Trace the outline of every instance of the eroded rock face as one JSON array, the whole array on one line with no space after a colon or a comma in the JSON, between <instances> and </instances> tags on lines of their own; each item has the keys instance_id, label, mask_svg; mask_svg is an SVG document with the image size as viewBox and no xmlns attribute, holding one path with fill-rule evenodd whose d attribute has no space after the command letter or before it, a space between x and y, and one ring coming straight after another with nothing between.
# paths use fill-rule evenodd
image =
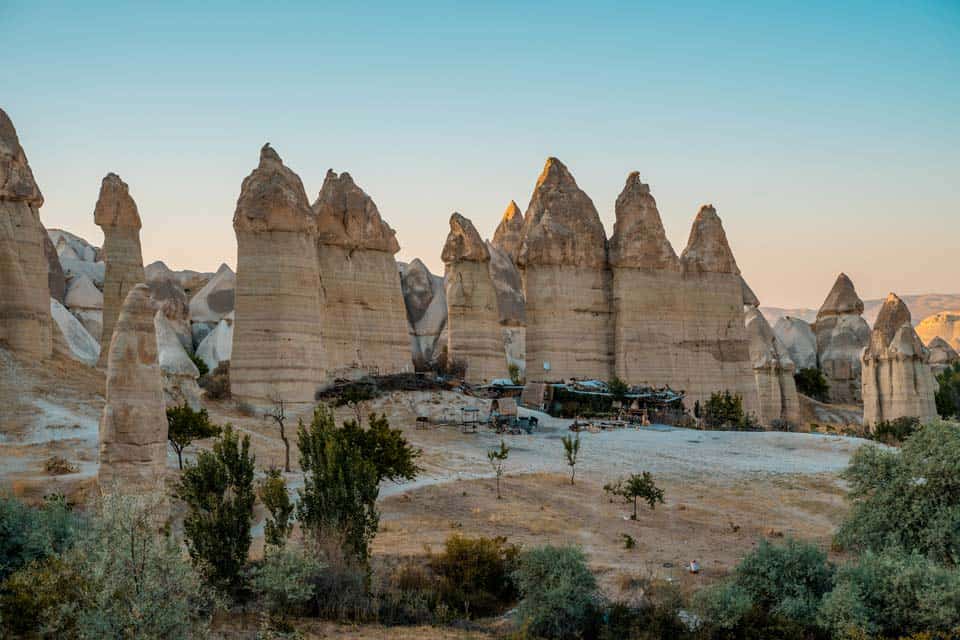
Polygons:
<instances>
[{"instance_id":1,"label":"eroded rock face","mask_svg":"<svg viewBox=\"0 0 960 640\"><path fill-rule=\"evenodd\" d=\"M36 183L12 122L5 112L0 108L0 341L5 342L14 353L30 358L43 359L52 355L52 321L50 311L50 286L48 280L48 263L44 247L46 233L41 223L38 210L43 205L43 197Z\"/></svg>"},{"instance_id":2,"label":"eroded rock face","mask_svg":"<svg viewBox=\"0 0 960 640\"><path fill-rule=\"evenodd\" d=\"M316 223L300 178L283 164L277 153L267 144L261 150L259 165L243 182L234 217L238 246L238 261L235 303L236 315L230 377L233 396L250 402L266 404L278 397L292 404L312 404L316 389L324 377L321 343L320 281L317 262Z\"/></svg>"},{"instance_id":3,"label":"eroded rock face","mask_svg":"<svg viewBox=\"0 0 960 640\"><path fill-rule=\"evenodd\" d=\"M376 371L382 374L413 371L409 332L399 273L393 256L399 249L394 230L383 220L375 203L353 180L349 174L329 171L313 208L316 217L321 296L326 320L323 325L323 344L326 367L331 377L348 376L357 371Z\"/></svg>"},{"instance_id":4,"label":"eroded rock face","mask_svg":"<svg viewBox=\"0 0 960 640\"><path fill-rule=\"evenodd\" d=\"M864 424L874 429L877 422L908 416L918 417L923 422L927 422L937 417L934 398L936 383L929 365L929 355L911 324L911 316L907 306L892 292L886 300L878 315L867 347L862 355L862 388L864 407Z\"/></svg>"},{"instance_id":5,"label":"eroded rock face","mask_svg":"<svg viewBox=\"0 0 960 640\"><path fill-rule=\"evenodd\" d=\"M63 304L65 300L66 290L66 281L64 272L60 263L58 254L54 246L45 230L43 234L44 253L47 260L48 272L48 286L50 290L50 297Z\"/></svg>"},{"instance_id":6,"label":"eroded rock face","mask_svg":"<svg viewBox=\"0 0 960 640\"><path fill-rule=\"evenodd\" d=\"M72 358L90 366L95 366L99 358L100 352L100 345L89 333L81 322L60 303L52 297L50 301L52 318L54 325L53 335L54 353Z\"/></svg>"},{"instance_id":7,"label":"eroded rock face","mask_svg":"<svg viewBox=\"0 0 960 640\"><path fill-rule=\"evenodd\" d=\"M193 346L191 328L190 308L187 296L173 272L153 269L146 270L146 278L155 306L164 317L171 331L173 331L185 352L193 353Z\"/></svg>"},{"instance_id":8,"label":"eroded rock face","mask_svg":"<svg viewBox=\"0 0 960 640\"><path fill-rule=\"evenodd\" d=\"M929 353L929 362L933 375L937 376L960 359L958 353L950 344L940 337L934 337L927 345Z\"/></svg>"},{"instance_id":9,"label":"eroded rock face","mask_svg":"<svg viewBox=\"0 0 960 640\"><path fill-rule=\"evenodd\" d=\"M199 272L192 270L183 270L175 271L171 269L162 261L155 261L145 267L145 273L148 282L159 279L168 279L176 281L188 298L191 298L214 277L215 273ZM222 269L226 265L220 265Z\"/></svg>"},{"instance_id":10,"label":"eroded rock face","mask_svg":"<svg viewBox=\"0 0 960 640\"><path fill-rule=\"evenodd\" d=\"M490 276L488 264L490 260L489 250L470 220L455 212L450 219L450 229L442 254L446 269L446 287L448 342L448 356L451 362L465 365L467 382L482 383L508 376L500 326L496 291Z\"/></svg>"},{"instance_id":11,"label":"eroded rock face","mask_svg":"<svg viewBox=\"0 0 960 640\"><path fill-rule=\"evenodd\" d=\"M222 264L214 275L195 294L189 303L191 319L194 322L217 323L234 310L237 278L228 265Z\"/></svg>"},{"instance_id":12,"label":"eroded rock face","mask_svg":"<svg viewBox=\"0 0 960 640\"><path fill-rule=\"evenodd\" d=\"M766 426L773 426L779 422L797 425L800 420L800 405L794 378L796 367L783 343L777 338L773 330L760 311L754 307L748 307L745 313L745 325L749 343L749 348L757 389L759 404L759 421Z\"/></svg>"},{"instance_id":13,"label":"eroded rock face","mask_svg":"<svg viewBox=\"0 0 960 640\"><path fill-rule=\"evenodd\" d=\"M790 356L798 370L817 367L816 337L810 324L801 319L787 316L779 319L773 329L778 338L785 346Z\"/></svg>"},{"instance_id":14,"label":"eroded rock face","mask_svg":"<svg viewBox=\"0 0 960 640\"><path fill-rule=\"evenodd\" d=\"M524 222L523 214L515 202L511 200L504 213L494 233L492 244L498 249L508 255L511 261L517 263L523 234Z\"/></svg>"},{"instance_id":15,"label":"eroded rock face","mask_svg":"<svg viewBox=\"0 0 960 640\"><path fill-rule=\"evenodd\" d=\"M818 363L830 387L829 396L831 402L849 404L858 403L862 400L861 387L860 354L870 338L870 328L862 317L863 303L856 292L853 283L845 274L841 273L820 309L813 327L817 340Z\"/></svg>"},{"instance_id":16,"label":"eroded rock face","mask_svg":"<svg viewBox=\"0 0 960 640\"><path fill-rule=\"evenodd\" d=\"M186 404L197 411L200 407L200 389L197 382L199 371L182 345L177 328L166 316L162 308L154 316L154 323L158 347L158 362L161 370L165 402L166 407L176 406Z\"/></svg>"},{"instance_id":17,"label":"eroded rock face","mask_svg":"<svg viewBox=\"0 0 960 640\"><path fill-rule=\"evenodd\" d=\"M607 266L605 233L597 211L589 197L579 188L567 168L557 158L549 158L536 184L525 217L518 262L523 275L527 322L526 343L527 378L532 381L584 378L610 379L613 370L613 325L611 307L611 274Z\"/></svg>"},{"instance_id":18,"label":"eroded rock face","mask_svg":"<svg viewBox=\"0 0 960 640\"><path fill-rule=\"evenodd\" d=\"M233 326L233 317L232 313L219 322L202 340L196 350L196 355L204 361L210 371L214 370L220 362L231 361L234 331Z\"/></svg>"},{"instance_id":19,"label":"eroded rock face","mask_svg":"<svg viewBox=\"0 0 960 640\"><path fill-rule=\"evenodd\" d=\"M101 490L108 492L140 493L155 488L162 482L166 465L167 429L161 373L158 361L158 344L154 324L154 312L148 285L138 284L131 288L122 306L107 350L106 401L100 423L99 480Z\"/></svg>"},{"instance_id":20,"label":"eroded rock face","mask_svg":"<svg viewBox=\"0 0 960 640\"><path fill-rule=\"evenodd\" d=\"M111 173L104 177L94 212L95 223L103 229L104 237L103 253L105 257L106 267L103 291L104 296L103 311L103 330L100 345L109 345L114 327L127 294L136 284L145 282L145 278L139 234L141 223L136 204L130 195L128 185L115 174ZM100 365L105 367L108 349L102 348Z\"/></svg>"},{"instance_id":21,"label":"eroded rock face","mask_svg":"<svg viewBox=\"0 0 960 640\"><path fill-rule=\"evenodd\" d=\"M615 204L616 220L613 234L610 240L610 265L615 268L628 268L652 271L680 271L679 259L667 238L655 200L651 193L649 185L642 182L638 172L633 172L628 175L624 188L618 197Z\"/></svg>"},{"instance_id":22,"label":"eroded rock face","mask_svg":"<svg viewBox=\"0 0 960 640\"><path fill-rule=\"evenodd\" d=\"M490 256L489 265L490 278L496 291L500 322L502 326L517 327L524 327L526 323L525 304L523 293L522 277L518 269L507 253L503 252L490 242L486 244Z\"/></svg>"},{"instance_id":23,"label":"eroded rock face","mask_svg":"<svg viewBox=\"0 0 960 640\"><path fill-rule=\"evenodd\" d=\"M960 310L956 311L945 311L926 317L917 325L916 330L921 339L928 344L935 338L939 337L948 343L955 349L960 350Z\"/></svg>"},{"instance_id":24,"label":"eroded rock face","mask_svg":"<svg viewBox=\"0 0 960 640\"><path fill-rule=\"evenodd\" d=\"M403 268L401 279L402 290L411 332L411 342L414 361L424 366L436 361L440 357L442 348L446 346L445 331L447 323L447 308L444 278L431 273L424 263L419 259L415 259Z\"/></svg>"}]
</instances>

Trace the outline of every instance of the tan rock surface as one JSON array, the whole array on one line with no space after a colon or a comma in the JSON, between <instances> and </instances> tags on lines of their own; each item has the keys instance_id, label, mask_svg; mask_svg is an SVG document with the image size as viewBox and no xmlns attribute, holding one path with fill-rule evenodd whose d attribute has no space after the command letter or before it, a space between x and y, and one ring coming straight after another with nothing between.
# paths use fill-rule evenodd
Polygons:
<instances>
[{"instance_id":1,"label":"tan rock surface","mask_svg":"<svg viewBox=\"0 0 960 640\"><path fill-rule=\"evenodd\" d=\"M100 226L104 234L103 254L105 258L106 268L104 285L103 328L101 339L102 350L99 365L105 367L113 329L128 293L136 284L145 282L145 278L139 234L141 223L136 204L130 195L128 185L115 174L110 173L104 177L94 212L95 223Z\"/></svg>"},{"instance_id":2,"label":"tan rock surface","mask_svg":"<svg viewBox=\"0 0 960 640\"><path fill-rule=\"evenodd\" d=\"M501 325L515 327L524 327L526 323L525 304L523 293L522 277L519 270L508 254L498 248L489 241L486 245L490 256L489 266L490 277L496 292Z\"/></svg>"},{"instance_id":3,"label":"tan rock surface","mask_svg":"<svg viewBox=\"0 0 960 640\"><path fill-rule=\"evenodd\" d=\"M918 417L923 423L932 420L937 416L934 398L936 383L928 362L929 354L912 326L910 312L900 298L891 293L880 310L867 347L862 355L862 388L864 407L864 424L872 428L877 422L907 416Z\"/></svg>"},{"instance_id":4,"label":"tan rock surface","mask_svg":"<svg viewBox=\"0 0 960 640\"><path fill-rule=\"evenodd\" d=\"M413 371L409 329L399 273L393 255L399 248L393 229L383 220L375 203L353 180L349 174L329 171L313 208L318 223L318 256L324 314L323 333L324 362L330 376L341 377L359 371L373 371L383 374Z\"/></svg>"},{"instance_id":5,"label":"tan rock surface","mask_svg":"<svg viewBox=\"0 0 960 640\"><path fill-rule=\"evenodd\" d=\"M464 364L466 371L466 381L473 383L485 383L497 378L507 377L507 367L501 330L496 290L491 279L488 265L490 258L489 251L471 221L455 212L449 220L450 230L442 251L442 258L446 267L446 286L448 341L448 357L451 362Z\"/></svg>"},{"instance_id":6,"label":"tan rock surface","mask_svg":"<svg viewBox=\"0 0 960 640\"><path fill-rule=\"evenodd\" d=\"M267 144L261 149L259 165L243 182L234 217L238 248L234 335L230 374L233 396L263 405L278 397L295 404L313 403L316 389L324 377L321 340L322 315L314 217L299 177L283 164L277 153Z\"/></svg>"},{"instance_id":7,"label":"tan rock surface","mask_svg":"<svg viewBox=\"0 0 960 640\"><path fill-rule=\"evenodd\" d=\"M102 490L138 493L155 487L163 481L167 456L167 429L161 373L158 361L158 347L154 324L154 312L149 289L145 284L138 284L131 289L124 302L113 332L107 358L106 399L99 430L99 483Z\"/></svg>"},{"instance_id":8,"label":"tan rock surface","mask_svg":"<svg viewBox=\"0 0 960 640\"><path fill-rule=\"evenodd\" d=\"M759 419L762 425L770 427L779 422L785 422L797 426L800 420L800 405L794 377L796 367L783 343L778 339L767 321L758 309L750 306L745 313L745 325L749 342L749 349L757 387L759 406Z\"/></svg>"},{"instance_id":9,"label":"tan rock surface","mask_svg":"<svg viewBox=\"0 0 960 640\"><path fill-rule=\"evenodd\" d=\"M955 349L960 350L960 310L954 311L944 311L924 318L916 327L917 335L928 345L935 337L940 337L948 343Z\"/></svg>"},{"instance_id":10,"label":"tan rock surface","mask_svg":"<svg viewBox=\"0 0 960 640\"><path fill-rule=\"evenodd\" d=\"M557 159L549 157L537 182L526 213L518 264L523 274L527 324L526 340L527 376L531 381L577 378L610 379L613 369L612 276L607 266L605 232L593 202L578 186L567 168Z\"/></svg>"},{"instance_id":11,"label":"tan rock surface","mask_svg":"<svg viewBox=\"0 0 960 640\"><path fill-rule=\"evenodd\" d=\"M63 304L65 300L66 290L66 281L64 272L60 263L58 254L48 234L44 231L43 236L44 252L47 260L48 272L48 285L50 292L50 297Z\"/></svg>"},{"instance_id":12,"label":"tan rock surface","mask_svg":"<svg viewBox=\"0 0 960 640\"><path fill-rule=\"evenodd\" d=\"M50 288L48 278L49 269L44 247L47 236L37 212L43 203L43 197L36 183L12 122L5 112L0 108L0 342L5 342L13 352L31 358L42 359L52 356L52 321L50 311Z\"/></svg>"},{"instance_id":13,"label":"tan rock surface","mask_svg":"<svg viewBox=\"0 0 960 640\"><path fill-rule=\"evenodd\" d=\"M950 344L940 337L934 337L927 345L929 352L929 362L932 372L936 376L952 365L960 360L958 353Z\"/></svg>"},{"instance_id":14,"label":"tan rock surface","mask_svg":"<svg viewBox=\"0 0 960 640\"><path fill-rule=\"evenodd\" d=\"M508 255L513 262L517 262L523 235L524 221L523 213L515 202L511 200L504 213L493 235L492 244L500 250Z\"/></svg>"},{"instance_id":15,"label":"tan rock surface","mask_svg":"<svg viewBox=\"0 0 960 640\"><path fill-rule=\"evenodd\" d=\"M817 320L813 327L817 340L818 364L830 386L829 397L831 402L846 404L858 403L862 400L861 387L861 353L870 338L870 328L862 317L863 304L856 292L853 283L845 274L841 273L818 312Z\"/></svg>"}]
</instances>

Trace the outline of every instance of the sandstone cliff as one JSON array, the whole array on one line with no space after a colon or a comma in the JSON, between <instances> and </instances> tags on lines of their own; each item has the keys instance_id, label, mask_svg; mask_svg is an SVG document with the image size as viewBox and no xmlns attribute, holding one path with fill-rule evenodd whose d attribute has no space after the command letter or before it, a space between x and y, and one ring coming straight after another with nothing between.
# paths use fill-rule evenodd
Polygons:
<instances>
[{"instance_id":1,"label":"sandstone cliff","mask_svg":"<svg viewBox=\"0 0 960 640\"><path fill-rule=\"evenodd\" d=\"M144 284L138 284L129 291L115 325L110 344L104 347L108 350L105 405L100 423L99 448L99 482L102 490L138 493L155 488L163 482L167 455L167 426L152 303L149 288Z\"/></svg>"},{"instance_id":2,"label":"sandstone cliff","mask_svg":"<svg viewBox=\"0 0 960 640\"><path fill-rule=\"evenodd\" d=\"M860 356L870 337L870 328L862 317L863 304L856 292L853 283L845 274L841 273L817 314L817 320L813 327L817 340L818 364L830 386L828 399L835 403L857 403L862 400L861 385Z\"/></svg>"},{"instance_id":3,"label":"sandstone cliff","mask_svg":"<svg viewBox=\"0 0 960 640\"><path fill-rule=\"evenodd\" d=\"M320 281L317 262L316 223L300 178L283 164L278 154L267 144L261 149L259 166L243 181L233 222L238 244L237 284L236 288L234 338L231 366L231 386L234 397L258 403L268 403L278 397L293 404L312 403L316 389L324 377L321 346L321 328Z\"/></svg>"},{"instance_id":4,"label":"sandstone cliff","mask_svg":"<svg viewBox=\"0 0 960 640\"><path fill-rule=\"evenodd\" d=\"M523 275L527 323L526 344L527 378L532 381L577 378L609 379L613 372L613 324L611 314L611 274L607 266L605 232L594 204L578 186L567 168L557 159L549 157L536 184L525 217L518 262Z\"/></svg>"},{"instance_id":5,"label":"sandstone cliff","mask_svg":"<svg viewBox=\"0 0 960 640\"><path fill-rule=\"evenodd\" d=\"M493 235L492 244L507 255L515 264L518 260L524 225L524 216L515 202L511 200L505 211Z\"/></svg>"},{"instance_id":6,"label":"sandstone cliff","mask_svg":"<svg viewBox=\"0 0 960 640\"><path fill-rule=\"evenodd\" d=\"M929 352L929 362L932 372L935 376L940 374L949 367L960 360L960 356L956 350L946 341L939 337L934 337L927 345Z\"/></svg>"},{"instance_id":7,"label":"sandstone cliff","mask_svg":"<svg viewBox=\"0 0 960 640\"><path fill-rule=\"evenodd\" d=\"M492 242L486 242L487 248L490 254L489 272L496 294L504 349L508 364L516 367L521 378L525 378L526 305L523 292L522 277L519 270L508 254L498 248Z\"/></svg>"},{"instance_id":8,"label":"sandstone cliff","mask_svg":"<svg viewBox=\"0 0 960 640\"><path fill-rule=\"evenodd\" d=\"M921 422L927 422L937 417L934 399L936 384L928 362L928 353L912 326L910 313L906 306L895 294L891 293L879 313L867 346L862 357L862 388L864 407L864 424L872 428L878 421L889 420L905 416L914 416L920 418Z\"/></svg>"},{"instance_id":9,"label":"sandstone cliff","mask_svg":"<svg viewBox=\"0 0 960 640\"><path fill-rule=\"evenodd\" d=\"M917 325L916 330L921 339L928 345L936 337L940 337L955 349L960 349L960 311L943 311L925 318Z\"/></svg>"},{"instance_id":10,"label":"sandstone cliff","mask_svg":"<svg viewBox=\"0 0 960 640\"><path fill-rule=\"evenodd\" d=\"M796 426L800 421L800 404L794 378L796 367L783 343L778 339L766 319L756 307L750 306L745 313L745 326L749 341L749 350L756 382L759 402L759 420L763 426L772 426L779 422L784 422Z\"/></svg>"},{"instance_id":11,"label":"sandstone cliff","mask_svg":"<svg viewBox=\"0 0 960 640\"><path fill-rule=\"evenodd\" d=\"M51 296L48 278L48 265L44 247L46 233L41 223L38 210L43 205L43 197L36 183L12 122L5 112L0 108L0 342L5 342L13 352L32 359L44 359L52 354L52 323L49 300Z\"/></svg>"},{"instance_id":12,"label":"sandstone cliff","mask_svg":"<svg viewBox=\"0 0 960 640\"><path fill-rule=\"evenodd\" d=\"M349 375L351 371L375 371L383 374L413 370L408 325L399 275L393 255L399 250L394 230L383 220L374 201L356 184L348 173L328 172L313 208L318 224L318 256L324 313L323 340L326 367L332 376Z\"/></svg>"},{"instance_id":13,"label":"sandstone cliff","mask_svg":"<svg viewBox=\"0 0 960 640\"><path fill-rule=\"evenodd\" d=\"M448 341L448 360L465 366L465 379L472 383L485 383L497 378L507 377L507 368L501 332L496 291L489 273L490 252L470 220L455 212L449 220L450 229L441 256L446 268L446 286Z\"/></svg>"},{"instance_id":14,"label":"sandstone cliff","mask_svg":"<svg viewBox=\"0 0 960 640\"><path fill-rule=\"evenodd\" d=\"M103 292L104 296L103 306L100 366L105 366L114 325L128 293L136 284L145 282L145 278L139 234L141 223L136 204L130 195L128 185L115 174L111 173L104 177L94 212L95 223L104 231L104 242L102 250L106 263L106 269Z\"/></svg>"}]
</instances>

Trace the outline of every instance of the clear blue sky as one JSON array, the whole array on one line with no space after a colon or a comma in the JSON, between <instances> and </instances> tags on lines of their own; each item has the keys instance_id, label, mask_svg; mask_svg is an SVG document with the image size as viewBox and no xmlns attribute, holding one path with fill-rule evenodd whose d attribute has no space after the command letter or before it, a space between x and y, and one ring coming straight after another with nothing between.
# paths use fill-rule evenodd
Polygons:
<instances>
[{"instance_id":1,"label":"clear blue sky","mask_svg":"<svg viewBox=\"0 0 960 640\"><path fill-rule=\"evenodd\" d=\"M55 3L0 0L0 103L14 120L47 202L40 213L47 226L66 228L100 242L91 216L101 177L114 170L128 182L141 211L145 260L163 259L174 268L215 268L222 260L234 264L236 248L231 221L241 181L255 165L262 142L269 141L303 180L312 201L328 168L350 171L398 232L402 260L420 256L436 271L450 213L459 210L489 236L510 198L524 209L546 156L561 157L594 200L610 234L615 197L634 168L651 184L671 241L681 251L699 203L716 204L744 274L765 304L818 306L840 270L850 274L863 297L924 292L960 292L960 1L901 2L630 3L588 2L352 3L251 5L240 3Z\"/></svg>"}]
</instances>

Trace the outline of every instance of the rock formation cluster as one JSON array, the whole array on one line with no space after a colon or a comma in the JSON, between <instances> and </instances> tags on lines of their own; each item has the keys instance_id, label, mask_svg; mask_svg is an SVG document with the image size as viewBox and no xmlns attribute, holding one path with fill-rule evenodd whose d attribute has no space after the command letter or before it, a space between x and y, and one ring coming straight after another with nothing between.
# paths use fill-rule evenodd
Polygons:
<instances>
[{"instance_id":1,"label":"rock formation cluster","mask_svg":"<svg viewBox=\"0 0 960 640\"><path fill-rule=\"evenodd\" d=\"M419 368L424 368L432 363L439 362L444 356L447 344L447 305L444 278L431 273L427 266L419 259L415 259L408 264L401 267L401 286L410 332L410 337L413 361Z\"/></svg>"},{"instance_id":2,"label":"rock formation cluster","mask_svg":"<svg viewBox=\"0 0 960 640\"><path fill-rule=\"evenodd\" d=\"M810 324L802 319L789 316L785 316L778 319L773 329L778 338L785 346L798 371L804 369L817 369L817 348L816 337Z\"/></svg>"},{"instance_id":3,"label":"rock formation cluster","mask_svg":"<svg viewBox=\"0 0 960 640\"><path fill-rule=\"evenodd\" d=\"M880 421L886 421L906 416L918 417L923 423L932 420L937 416L934 398L936 383L929 365L927 351L913 327L909 310L899 297L891 293L880 310L867 346L862 355L862 390L864 406L864 425L872 428Z\"/></svg>"},{"instance_id":4,"label":"rock formation cluster","mask_svg":"<svg viewBox=\"0 0 960 640\"><path fill-rule=\"evenodd\" d=\"M278 396L291 403L313 403L316 389L323 376L321 341L322 330L320 277L318 268L316 222L300 178L284 165L279 155L267 144L262 148L258 167L243 181L233 221L238 245L238 254L233 353L231 360L231 385L234 396L253 402L268 403Z\"/></svg>"},{"instance_id":5,"label":"rock formation cluster","mask_svg":"<svg viewBox=\"0 0 960 640\"><path fill-rule=\"evenodd\" d=\"M794 377L796 369L787 349L777 336L762 313L753 305L748 305L745 314L745 325L749 343L749 351L757 387L760 423L764 425L787 424L798 425L800 420L800 405Z\"/></svg>"},{"instance_id":6,"label":"rock formation cluster","mask_svg":"<svg viewBox=\"0 0 960 640\"><path fill-rule=\"evenodd\" d=\"M471 221L455 212L449 220L450 229L441 256L445 265L448 335L448 358L451 363L462 363L465 368L465 379L472 383L485 383L508 375L500 325L500 315L496 290L490 275L490 252Z\"/></svg>"},{"instance_id":7,"label":"rock formation cluster","mask_svg":"<svg viewBox=\"0 0 960 640\"><path fill-rule=\"evenodd\" d=\"M848 276L841 272L818 312L816 322L813 327L817 342L818 364L829 385L829 398L831 402L845 404L859 403L862 399L861 388L860 354L870 340L870 328L862 316L864 306Z\"/></svg>"},{"instance_id":8,"label":"rock formation cluster","mask_svg":"<svg viewBox=\"0 0 960 640\"><path fill-rule=\"evenodd\" d=\"M960 311L944 311L924 318L917 326L916 330L921 339L928 345L935 337L939 337L948 343L956 350L960 350Z\"/></svg>"},{"instance_id":9,"label":"rock formation cluster","mask_svg":"<svg viewBox=\"0 0 960 640\"><path fill-rule=\"evenodd\" d=\"M108 348L105 405L100 423L99 442L99 483L103 491L138 492L154 488L163 477L167 455L167 425L152 302L148 285L138 284L131 288L121 307Z\"/></svg>"},{"instance_id":10,"label":"rock formation cluster","mask_svg":"<svg viewBox=\"0 0 960 640\"><path fill-rule=\"evenodd\" d=\"M534 381L579 378L609 379L613 371L614 350L611 305L611 275L607 264L605 231L593 202L578 186L568 169L556 158L549 157L537 182L525 216L521 242L517 261L523 274L527 324L526 341L527 378Z\"/></svg>"},{"instance_id":11,"label":"rock formation cluster","mask_svg":"<svg viewBox=\"0 0 960 640\"><path fill-rule=\"evenodd\" d=\"M105 366L113 329L128 293L136 284L145 282L145 278L139 234L141 223L136 204L130 195L128 185L115 174L109 173L103 179L94 212L95 223L103 229L104 239L103 252L106 264L103 292L103 327L100 341L102 346L100 365Z\"/></svg>"},{"instance_id":12,"label":"rock formation cluster","mask_svg":"<svg viewBox=\"0 0 960 640\"><path fill-rule=\"evenodd\" d=\"M937 336L930 341L927 345L929 353L929 362L933 375L938 375L960 360L960 356L956 350L945 340Z\"/></svg>"},{"instance_id":13,"label":"rock formation cluster","mask_svg":"<svg viewBox=\"0 0 960 640\"><path fill-rule=\"evenodd\" d=\"M359 371L385 374L412 371L409 333L399 273L393 256L399 249L394 230L383 220L373 199L359 187L347 172L339 174L329 170L312 209L316 217L321 299L324 314L322 337L325 367L329 376L339 377Z\"/></svg>"},{"instance_id":14,"label":"rock formation cluster","mask_svg":"<svg viewBox=\"0 0 960 640\"><path fill-rule=\"evenodd\" d=\"M518 377L525 378L525 369L526 305L523 290L522 277L518 268L509 254L497 246L495 242L487 242L486 246L490 255L489 274L496 293L502 339L502 348L505 353L508 366L516 366Z\"/></svg>"},{"instance_id":15,"label":"rock formation cluster","mask_svg":"<svg viewBox=\"0 0 960 640\"><path fill-rule=\"evenodd\" d=\"M5 342L14 352L28 358L43 359L51 356L53 351L48 260L45 251L45 230L38 215L43 200L12 122L6 113L0 108L0 342Z\"/></svg>"}]
</instances>

